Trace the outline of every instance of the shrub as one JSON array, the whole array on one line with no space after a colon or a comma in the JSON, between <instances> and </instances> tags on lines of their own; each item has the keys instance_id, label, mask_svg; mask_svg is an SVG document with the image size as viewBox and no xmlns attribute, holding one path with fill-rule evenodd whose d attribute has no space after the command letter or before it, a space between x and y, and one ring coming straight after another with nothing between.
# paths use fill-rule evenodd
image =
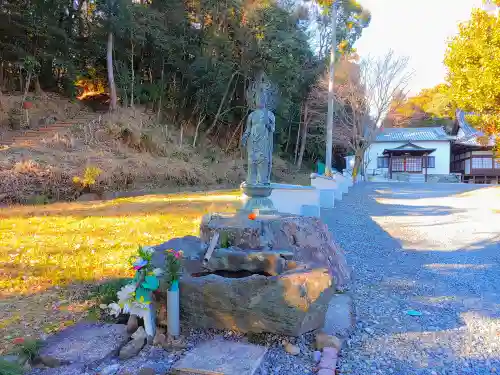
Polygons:
<instances>
[{"instance_id":1,"label":"shrub","mask_svg":"<svg viewBox=\"0 0 500 375\"><path fill-rule=\"evenodd\" d=\"M90 166L86 168L82 177L75 176L72 180L73 182L81 191L90 192L95 189L98 177L102 174L102 170L96 167Z\"/></svg>"},{"instance_id":2,"label":"shrub","mask_svg":"<svg viewBox=\"0 0 500 375\"><path fill-rule=\"evenodd\" d=\"M16 349L17 354L22 358L27 360L31 362L32 361L37 357L42 346L42 342L38 340L23 340L17 344L18 346Z\"/></svg>"},{"instance_id":3,"label":"shrub","mask_svg":"<svg viewBox=\"0 0 500 375\"><path fill-rule=\"evenodd\" d=\"M131 279L127 278L121 278L108 281L95 287L93 292L94 298L98 299L98 304L109 304L115 301L117 293L122 287L129 283Z\"/></svg>"}]
</instances>

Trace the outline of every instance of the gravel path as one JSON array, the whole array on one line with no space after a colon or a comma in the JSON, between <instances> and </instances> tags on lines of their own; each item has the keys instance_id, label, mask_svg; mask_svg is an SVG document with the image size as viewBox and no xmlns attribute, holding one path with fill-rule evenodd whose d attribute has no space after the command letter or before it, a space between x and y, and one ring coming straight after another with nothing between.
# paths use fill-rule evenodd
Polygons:
<instances>
[{"instance_id":1,"label":"gravel path","mask_svg":"<svg viewBox=\"0 0 500 375\"><path fill-rule=\"evenodd\" d=\"M500 374L500 189L457 184L394 184L365 184L356 186L332 212L325 215L324 219L331 227L337 239L345 249L356 279L353 288L358 320L357 327L341 357L340 374L358 375L379 374L434 374ZM422 316L409 316L407 310L417 310Z\"/></svg>"}]
</instances>

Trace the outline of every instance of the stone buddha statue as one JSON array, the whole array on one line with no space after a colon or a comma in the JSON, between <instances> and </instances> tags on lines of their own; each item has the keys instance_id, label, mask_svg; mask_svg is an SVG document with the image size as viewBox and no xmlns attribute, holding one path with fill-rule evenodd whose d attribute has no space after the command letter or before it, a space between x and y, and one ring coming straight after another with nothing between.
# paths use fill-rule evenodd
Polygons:
<instances>
[{"instance_id":1,"label":"stone buddha statue","mask_svg":"<svg viewBox=\"0 0 500 375\"><path fill-rule=\"evenodd\" d=\"M246 184L251 186L256 185L270 185L270 181L272 165L273 137L275 130L275 117L273 113L267 109L266 102L266 94L262 92L259 98L257 108L251 112L246 121L246 128L242 138L242 145L247 147L248 167Z\"/></svg>"}]
</instances>

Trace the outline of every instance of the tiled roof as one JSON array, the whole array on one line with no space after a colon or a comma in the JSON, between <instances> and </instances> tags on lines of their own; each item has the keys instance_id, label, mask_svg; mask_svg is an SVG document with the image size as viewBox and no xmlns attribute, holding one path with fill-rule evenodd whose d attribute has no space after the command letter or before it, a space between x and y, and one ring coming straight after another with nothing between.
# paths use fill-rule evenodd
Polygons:
<instances>
[{"instance_id":1,"label":"tiled roof","mask_svg":"<svg viewBox=\"0 0 500 375\"><path fill-rule=\"evenodd\" d=\"M457 110L456 115L459 126L463 131L466 137L477 135L479 132L475 129L466 121L465 116L469 114L461 110Z\"/></svg>"},{"instance_id":2,"label":"tiled roof","mask_svg":"<svg viewBox=\"0 0 500 375\"><path fill-rule=\"evenodd\" d=\"M376 139L377 142L392 141L430 141L451 140L453 137L448 136L443 127L427 127L425 128L392 128L384 129L377 134Z\"/></svg>"},{"instance_id":3,"label":"tiled roof","mask_svg":"<svg viewBox=\"0 0 500 375\"><path fill-rule=\"evenodd\" d=\"M484 145L479 142L479 138L476 136L471 136L473 137L464 138L460 138L455 141L456 145L457 144L468 146L485 147L483 146L491 147L495 145L495 137L491 136L489 139L488 144Z\"/></svg>"},{"instance_id":4,"label":"tiled roof","mask_svg":"<svg viewBox=\"0 0 500 375\"><path fill-rule=\"evenodd\" d=\"M493 136L490 137L486 145L481 144L479 141L479 137L485 136L483 132L477 130L468 123L465 116L474 113L467 113L461 110L457 110L456 115L459 126L464 132L464 136L458 138L457 136L455 143L467 146L474 146L478 147L485 146L493 146L495 143L495 137Z\"/></svg>"}]
</instances>

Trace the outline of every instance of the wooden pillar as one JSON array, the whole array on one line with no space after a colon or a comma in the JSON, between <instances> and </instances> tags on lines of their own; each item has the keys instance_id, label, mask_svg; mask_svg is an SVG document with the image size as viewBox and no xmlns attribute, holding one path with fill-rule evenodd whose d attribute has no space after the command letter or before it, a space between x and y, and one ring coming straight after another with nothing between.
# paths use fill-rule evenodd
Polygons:
<instances>
[{"instance_id":1,"label":"wooden pillar","mask_svg":"<svg viewBox=\"0 0 500 375\"><path fill-rule=\"evenodd\" d=\"M389 179L392 180L392 152L389 157Z\"/></svg>"},{"instance_id":2,"label":"wooden pillar","mask_svg":"<svg viewBox=\"0 0 500 375\"><path fill-rule=\"evenodd\" d=\"M424 154L423 160L425 164L425 182L429 181L428 180L428 158L427 154Z\"/></svg>"}]
</instances>

